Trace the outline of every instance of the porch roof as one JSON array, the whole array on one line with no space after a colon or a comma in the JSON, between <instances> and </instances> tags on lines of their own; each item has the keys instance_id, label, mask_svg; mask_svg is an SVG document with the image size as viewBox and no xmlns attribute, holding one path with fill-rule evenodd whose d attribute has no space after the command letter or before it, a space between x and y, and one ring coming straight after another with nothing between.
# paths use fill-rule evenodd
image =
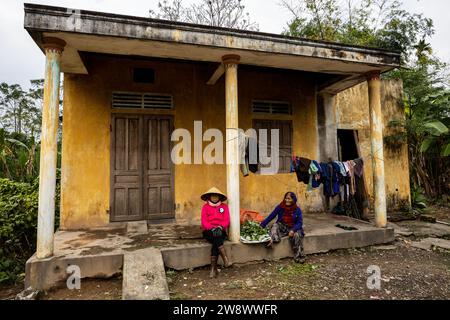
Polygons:
<instances>
[{"instance_id":1,"label":"porch roof","mask_svg":"<svg viewBox=\"0 0 450 320\"><path fill-rule=\"evenodd\" d=\"M221 63L225 54L236 54L240 56L242 64L315 72L327 75L318 91L336 93L364 81L367 73L373 71L386 72L399 66L400 58L399 52L320 41L316 41L280 35L184 23L130 16L33 4L25 4L25 13L24 26L43 52L43 37L55 37L65 40L67 45L62 56L61 72L83 74L89 73L79 53L86 52L165 58Z\"/></svg>"}]
</instances>

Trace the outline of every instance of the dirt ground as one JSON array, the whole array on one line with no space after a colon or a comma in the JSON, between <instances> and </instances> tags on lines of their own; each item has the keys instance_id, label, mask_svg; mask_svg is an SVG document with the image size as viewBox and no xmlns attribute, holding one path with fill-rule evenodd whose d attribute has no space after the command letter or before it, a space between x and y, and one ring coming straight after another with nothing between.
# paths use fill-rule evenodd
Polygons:
<instances>
[{"instance_id":1,"label":"dirt ground","mask_svg":"<svg viewBox=\"0 0 450 320\"><path fill-rule=\"evenodd\" d=\"M442 225L425 223L418 221L406 221L399 223L402 227L412 231L412 236L398 236L393 244L356 249L337 250L328 253L309 255L306 264L296 264L291 259L243 265L234 265L230 268L221 270L219 277L215 279L209 279L209 271L208 267L183 271L166 270L171 299L291 299L295 300L316 299L425 299L450 299L450 251L441 249L430 251L412 247L411 242L431 235L450 240L450 234L443 229ZM67 299L86 300L121 300L121 276L111 279L82 279L81 290L56 289L41 294L39 299L48 300L63 300ZM381 275L380 289L368 289L367 282L370 275L367 271L369 266L379 266ZM0 286L0 299L13 299L23 288L23 282L12 286ZM442 220L449 220L449 208L432 211Z\"/></svg>"},{"instance_id":2,"label":"dirt ground","mask_svg":"<svg viewBox=\"0 0 450 320\"><path fill-rule=\"evenodd\" d=\"M450 206L434 205L426 209L424 213L428 215L433 216L438 220L443 222L450 223Z\"/></svg>"},{"instance_id":3,"label":"dirt ground","mask_svg":"<svg viewBox=\"0 0 450 320\"><path fill-rule=\"evenodd\" d=\"M24 287L23 283L17 283L19 284L7 285L0 285L0 300L10 300L14 299L15 296L24 289Z\"/></svg>"},{"instance_id":4,"label":"dirt ground","mask_svg":"<svg viewBox=\"0 0 450 320\"><path fill-rule=\"evenodd\" d=\"M82 280L80 290L70 290L66 288L62 288L46 292L39 297L40 300L121 300L122 291L122 278L120 277L109 279L92 279Z\"/></svg>"},{"instance_id":5,"label":"dirt ground","mask_svg":"<svg viewBox=\"0 0 450 320\"><path fill-rule=\"evenodd\" d=\"M222 269L218 278L209 280L209 269L205 268L179 272L167 269L167 275L171 299L291 299L295 300L326 299L438 299L446 300L450 298L450 253L446 251L427 251L410 247L407 240L398 239L394 245L379 246L356 249L340 250L329 253L310 255L306 264L295 264L290 258L279 261L242 265L235 265L227 269ZM81 290L56 289L41 295L40 300L63 300L67 299L86 300L106 300L121 299L121 278L105 279L87 279L82 281ZM372 265L380 266L381 275L381 290L368 290L367 285L367 268ZM5 290L0 290L2 299L9 298ZM15 293L10 295L10 299L14 297Z\"/></svg>"},{"instance_id":6,"label":"dirt ground","mask_svg":"<svg viewBox=\"0 0 450 320\"><path fill-rule=\"evenodd\" d=\"M217 279L210 280L207 268L192 271L178 272L168 272L171 295L171 299L291 299L295 300L316 299L450 299L450 252L430 252L409 247L400 241L394 246L384 246L359 249L339 250L331 253L311 255L305 265L297 264L288 259L277 262L267 262L222 270ZM381 290L368 290L367 285L367 268L371 265L380 266L381 276Z\"/></svg>"},{"instance_id":7,"label":"dirt ground","mask_svg":"<svg viewBox=\"0 0 450 320\"><path fill-rule=\"evenodd\" d=\"M121 300L122 277L117 277L116 278L104 279L83 279L81 283L81 290L70 290L66 288L58 288L45 292L40 293L38 297L39 300ZM23 290L24 285L21 283L11 286L5 287L0 287L0 300L5 300L14 299L17 294Z\"/></svg>"}]
</instances>

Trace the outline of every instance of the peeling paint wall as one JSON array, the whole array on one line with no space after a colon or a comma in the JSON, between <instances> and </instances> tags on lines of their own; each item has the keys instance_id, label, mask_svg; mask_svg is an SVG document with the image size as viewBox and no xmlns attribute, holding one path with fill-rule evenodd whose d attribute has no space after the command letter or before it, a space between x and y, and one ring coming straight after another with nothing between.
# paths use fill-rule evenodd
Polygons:
<instances>
[{"instance_id":1,"label":"peeling paint wall","mask_svg":"<svg viewBox=\"0 0 450 320\"><path fill-rule=\"evenodd\" d=\"M187 128L193 136L194 120L203 120L203 132L210 128L218 128L225 133L225 99L224 76L213 86L205 85L218 64L121 59L117 59L94 56L88 62L89 75L65 74L64 85L65 89L63 123L61 227L65 229L73 229L103 226L109 223L110 175L110 138L111 96L113 91L149 92L173 94L174 110L161 112L141 111L146 113L173 114L175 128ZM245 130L252 127L251 100L255 99L287 101L292 104L293 116L258 116L257 118L291 119L293 123L293 153L314 159L318 157L318 144L315 87L314 81L305 73L272 69L259 69L239 65L238 73L239 99L239 126ZM256 210L266 215L281 201L285 192L293 191L298 194L301 207L305 211L323 211L321 192L317 190L311 193L306 193L306 185L297 182L295 174L280 174L273 176L251 175L247 177L240 177L241 199L241 208ZM175 200L177 221L195 222L199 220L201 204L200 195L213 185L226 192L226 178L225 165L183 165L175 165ZM131 81L132 67L149 67L155 69L155 84L136 84ZM210 142L203 142L204 148ZM132 110L123 110L128 114Z\"/></svg>"},{"instance_id":2,"label":"peeling paint wall","mask_svg":"<svg viewBox=\"0 0 450 320\"><path fill-rule=\"evenodd\" d=\"M369 119L368 87L366 82L342 92L337 95L336 106L336 116L338 129L347 129L358 130L358 135L360 144L361 152L365 162L365 178L367 189L373 201L373 193L372 164L370 158L371 149ZM387 202L387 206L388 210L396 210L410 205L410 195L409 176L408 155L406 143L394 147L390 147L385 143L383 148L384 152L385 179ZM388 123L393 120L400 120L404 119L404 114L402 102L403 87L401 81L389 80L382 80L381 85L381 99L383 119L383 136L385 137L391 134L393 129L389 128Z\"/></svg>"}]
</instances>

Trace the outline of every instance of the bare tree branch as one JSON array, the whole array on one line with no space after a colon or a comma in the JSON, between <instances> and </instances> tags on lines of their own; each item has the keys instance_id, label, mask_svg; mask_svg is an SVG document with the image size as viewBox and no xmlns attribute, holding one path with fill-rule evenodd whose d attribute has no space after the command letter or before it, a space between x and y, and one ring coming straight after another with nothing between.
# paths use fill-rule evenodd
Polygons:
<instances>
[{"instance_id":1,"label":"bare tree branch","mask_svg":"<svg viewBox=\"0 0 450 320\"><path fill-rule=\"evenodd\" d=\"M199 0L199 3L192 4L191 6L184 6L182 0L172 0L172 3L167 0L158 3L158 12L151 10L149 12L151 17L160 19L164 19L174 21L182 21L192 23L231 28L246 30L259 30L258 24L250 20L249 12L245 12L245 7L242 3L242 0Z\"/></svg>"}]
</instances>

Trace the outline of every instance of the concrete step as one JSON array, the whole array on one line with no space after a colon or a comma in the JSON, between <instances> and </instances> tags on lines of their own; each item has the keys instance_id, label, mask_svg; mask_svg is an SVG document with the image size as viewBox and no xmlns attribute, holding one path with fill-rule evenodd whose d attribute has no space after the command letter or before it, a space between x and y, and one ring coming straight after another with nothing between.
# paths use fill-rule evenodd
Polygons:
<instances>
[{"instance_id":1,"label":"concrete step","mask_svg":"<svg viewBox=\"0 0 450 320\"><path fill-rule=\"evenodd\" d=\"M450 240L435 238L429 237L431 238L426 238L419 241L413 242L411 244L412 247L418 248L426 250L432 250L434 246L435 247L447 250L450 250Z\"/></svg>"},{"instance_id":2,"label":"concrete step","mask_svg":"<svg viewBox=\"0 0 450 320\"><path fill-rule=\"evenodd\" d=\"M306 234L304 241L305 254L313 254L338 249L363 247L388 243L395 240L394 232L394 228L388 228L382 229L369 226L359 226L360 230L348 231L335 227L325 228L310 234ZM249 244L225 242L225 246L228 256L233 263L241 264L254 261L269 260L276 260L294 256L293 255L289 239L286 237L269 249L262 244ZM204 241L194 244L187 244L174 247L161 249L165 266L177 270L182 270L204 266L210 264L210 257L211 245Z\"/></svg>"},{"instance_id":3,"label":"concrete step","mask_svg":"<svg viewBox=\"0 0 450 320\"><path fill-rule=\"evenodd\" d=\"M147 234L148 230L147 221L134 221L130 222L127 222L126 226L126 230L128 234Z\"/></svg>"},{"instance_id":4,"label":"concrete step","mask_svg":"<svg viewBox=\"0 0 450 320\"><path fill-rule=\"evenodd\" d=\"M124 253L123 270L122 300L169 300L169 291L166 279L164 264L160 250L152 248L143 249Z\"/></svg>"}]
</instances>

